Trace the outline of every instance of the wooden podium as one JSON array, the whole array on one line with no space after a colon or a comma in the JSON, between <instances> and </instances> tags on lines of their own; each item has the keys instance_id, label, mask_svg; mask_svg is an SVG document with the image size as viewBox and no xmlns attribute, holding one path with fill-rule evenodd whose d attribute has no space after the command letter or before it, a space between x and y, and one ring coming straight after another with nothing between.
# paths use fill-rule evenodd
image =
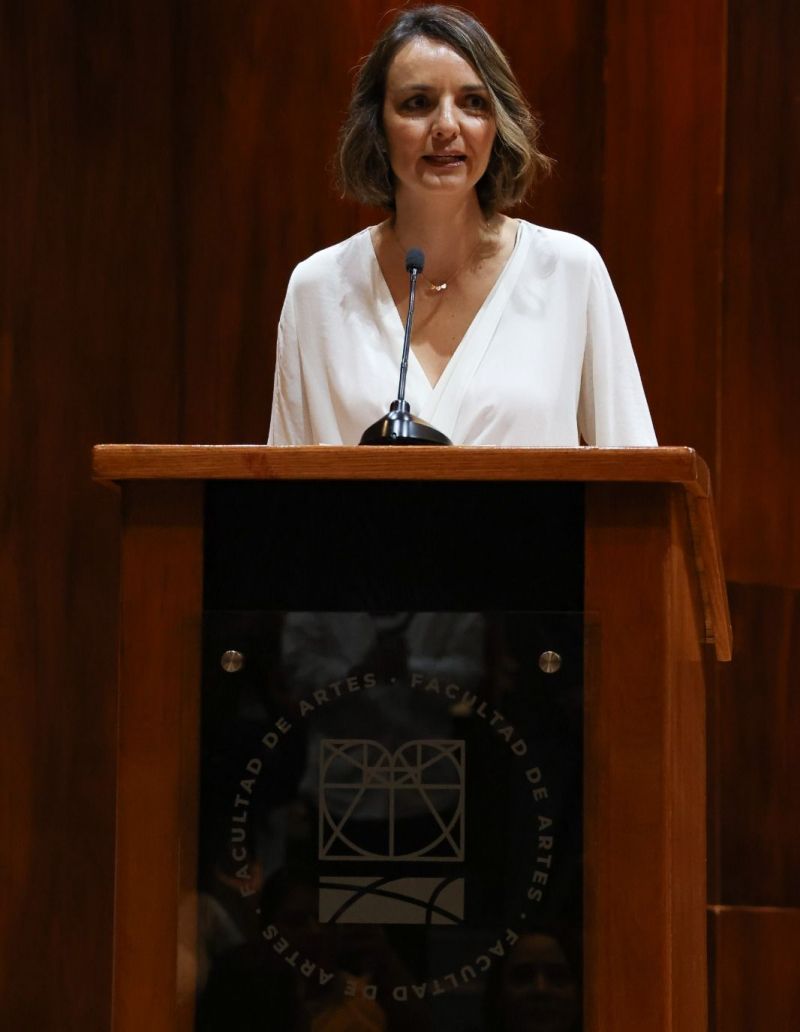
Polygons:
<instances>
[{"instance_id":1,"label":"wooden podium","mask_svg":"<svg viewBox=\"0 0 800 1032\"><path fill-rule=\"evenodd\" d=\"M705 677L711 661L731 658L730 625L707 467L691 449L271 448L256 446L169 446L101 445L94 450L94 477L121 488L122 516L113 1032L185 1032L194 1027L197 839L202 616L204 584L246 580L242 606L269 605L276 609L570 609L580 603L584 614L583 697L583 1027L589 1032L700 1032L707 1028L705 734Z\"/></svg>"}]
</instances>

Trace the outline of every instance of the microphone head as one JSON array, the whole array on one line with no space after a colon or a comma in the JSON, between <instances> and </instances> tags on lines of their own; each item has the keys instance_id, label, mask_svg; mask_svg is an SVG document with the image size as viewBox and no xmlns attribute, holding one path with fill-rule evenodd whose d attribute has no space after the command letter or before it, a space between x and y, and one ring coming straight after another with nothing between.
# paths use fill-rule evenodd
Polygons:
<instances>
[{"instance_id":1,"label":"microphone head","mask_svg":"<svg viewBox=\"0 0 800 1032\"><path fill-rule=\"evenodd\" d=\"M405 258L405 264L406 270L410 273L415 269L418 273L423 270L425 261L424 254L420 249L412 248L407 251Z\"/></svg>"}]
</instances>

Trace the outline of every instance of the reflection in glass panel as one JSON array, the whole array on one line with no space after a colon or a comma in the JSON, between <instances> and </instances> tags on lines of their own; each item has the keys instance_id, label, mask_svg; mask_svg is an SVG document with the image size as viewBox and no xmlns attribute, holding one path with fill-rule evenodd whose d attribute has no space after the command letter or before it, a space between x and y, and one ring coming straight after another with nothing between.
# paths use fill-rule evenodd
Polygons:
<instances>
[{"instance_id":1,"label":"reflection in glass panel","mask_svg":"<svg viewBox=\"0 0 800 1032\"><path fill-rule=\"evenodd\" d=\"M206 630L202 744L197 1029L209 1032L256 1030L456 1030L470 1032L571 1032L580 1028L582 620L574 614L361 612L303 613L208 613ZM245 659L237 672L223 671L219 656L235 648ZM545 651L557 652L561 664L541 664Z\"/></svg>"}]
</instances>

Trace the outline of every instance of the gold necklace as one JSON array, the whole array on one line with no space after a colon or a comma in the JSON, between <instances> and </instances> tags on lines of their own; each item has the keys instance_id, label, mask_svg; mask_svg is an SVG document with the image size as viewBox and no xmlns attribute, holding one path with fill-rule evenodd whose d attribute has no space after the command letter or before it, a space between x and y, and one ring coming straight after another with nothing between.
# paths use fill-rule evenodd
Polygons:
<instances>
[{"instance_id":1,"label":"gold necklace","mask_svg":"<svg viewBox=\"0 0 800 1032\"><path fill-rule=\"evenodd\" d=\"M433 293L440 294L447 290L449 285L451 285L470 263L476 254L483 240L479 237L477 244L470 253L467 259L456 271L456 272L445 281L438 284L434 283L422 272L418 273L427 284L429 288ZM394 220L390 224L392 234L399 251L404 255L406 253L401 244L397 235ZM488 221L483 228L488 230Z\"/></svg>"}]
</instances>

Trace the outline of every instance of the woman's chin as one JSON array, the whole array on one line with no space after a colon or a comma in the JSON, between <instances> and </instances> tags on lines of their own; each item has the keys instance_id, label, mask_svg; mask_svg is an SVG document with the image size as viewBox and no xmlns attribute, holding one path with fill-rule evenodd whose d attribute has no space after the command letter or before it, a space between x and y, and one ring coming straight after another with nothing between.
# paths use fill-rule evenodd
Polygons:
<instances>
[{"instance_id":1,"label":"woman's chin","mask_svg":"<svg viewBox=\"0 0 800 1032\"><path fill-rule=\"evenodd\" d=\"M427 170L420 175L414 188L408 191L409 195L414 193L418 198L427 199L433 199L437 197L465 195L474 191L475 185L471 177L467 177L463 168Z\"/></svg>"}]
</instances>

